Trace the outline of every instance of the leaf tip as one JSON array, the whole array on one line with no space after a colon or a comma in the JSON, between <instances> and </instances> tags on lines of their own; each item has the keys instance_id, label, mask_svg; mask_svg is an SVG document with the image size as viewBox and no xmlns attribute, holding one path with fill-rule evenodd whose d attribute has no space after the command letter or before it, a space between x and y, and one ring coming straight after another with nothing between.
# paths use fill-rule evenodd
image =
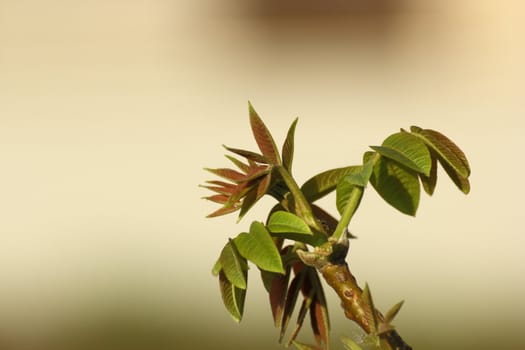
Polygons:
<instances>
[{"instance_id":1,"label":"leaf tip","mask_svg":"<svg viewBox=\"0 0 525 350\"><path fill-rule=\"evenodd\" d=\"M385 323L388 327L386 328L392 328L391 323L397 315L399 312L404 303L404 300L401 300L401 301L397 303L393 306L390 309L386 314L384 317L384 325Z\"/></svg>"},{"instance_id":2,"label":"leaf tip","mask_svg":"<svg viewBox=\"0 0 525 350\"><path fill-rule=\"evenodd\" d=\"M257 114L251 102L252 101L248 101L248 107L250 115L255 114Z\"/></svg>"},{"instance_id":3,"label":"leaf tip","mask_svg":"<svg viewBox=\"0 0 525 350\"><path fill-rule=\"evenodd\" d=\"M416 132L416 133L421 131L423 129L417 126L413 125L411 126L410 127L410 131L412 132Z\"/></svg>"}]
</instances>

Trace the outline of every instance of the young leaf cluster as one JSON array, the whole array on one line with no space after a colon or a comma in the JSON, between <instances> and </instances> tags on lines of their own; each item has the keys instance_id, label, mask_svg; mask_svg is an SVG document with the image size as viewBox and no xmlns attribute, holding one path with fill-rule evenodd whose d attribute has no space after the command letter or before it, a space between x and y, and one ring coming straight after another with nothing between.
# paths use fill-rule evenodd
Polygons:
<instances>
[{"instance_id":1,"label":"young leaf cluster","mask_svg":"<svg viewBox=\"0 0 525 350\"><path fill-rule=\"evenodd\" d=\"M227 168L205 169L227 181L209 180L204 187L216 193L205 198L223 206L209 215L208 218L228 214L240 210L239 221L259 199L266 194L271 194L278 199L283 196L282 182L276 168L283 167L290 171L293 159L293 143L295 127L297 120L292 124L283 147L283 156L282 160L272 136L250 103L249 107L250 121L252 132L261 153L224 146L226 150L245 159L244 161L229 155L225 156L235 165L235 169Z\"/></svg>"},{"instance_id":2,"label":"young leaf cluster","mask_svg":"<svg viewBox=\"0 0 525 350\"><path fill-rule=\"evenodd\" d=\"M275 325L280 331L279 341L288 345L293 344L299 349L329 349L329 325L328 310L319 271L319 265L308 261L335 261L333 256L325 255L335 253L338 247L346 247L336 259L343 262L349 248L343 240L352 237L346 229L361 200L368 182L386 202L405 214L415 215L419 204L420 186L432 196L437 182L437 163L441 165L458 188L465 193L469 192L470 167L464 154L450 139L436 131L412 126L409 131L403 130L386 138L380 146L371 146L372 151L363 154L363 164L327 170L312 177L299 187L292 175L294 140L297 118L291 125L280 151L270 132L250 103L249 110L251 131L260 152L256 152L224 146L226 150L235 155L225 155L234 167L205 169L223 179L207 181L204 187L212 191L212 196L204 197L222 206L207 216L214 217L239 211L239 220L267 193L278 201L264 222L252 221L248 232L242 232L226 242L212 271L218 277L220 290L225 307L234 320L239 321L243 318L245 298L248 286L248 271L250 263L257 267L268 294L270 306ZM395 305L384 317L375 309L369 289L365 287L357 304L370 333L368 342L359 344L351 340L343 341L348 350L371 349L381 335L392 330L391 322L402 304ZM341 216L339 220L313 203L334 191L336 192L336 205ZM317 345L308 345L297 341L297 337L308 314ZM298 317L292 330L288 329L295 309Z\"/></svg>"},{"instance_id":3,"label":"young leaf cluster","mask_svg":"<svg viewBox=\"0 0 525 350\"><path fill-rule=\"evenodd\" d=\"M276 198L279 202L270 213L265 224L256 221L251 224L249 232L243 232L226 243L212 272L219 277L221 295L226 308L235 321L242 319L248 282L247 274L249 261L261 271L261 277L267 289L275 325L280 331L280 342L284 342L291 322L292 313L299 307L297 319L286 343L291 344L297 337L308 314L311 326L319 346L327 349L329 341L329 324L327 307L323 289L316 270L306 265L298 259L296 252L298 248L306 249L306 245L316 246L326 242L327 236L325 230L332 230L336 219L317 206L311 207L305 199L296 199L293 194L297 195L299 188L294 183L290 183L294 146L294 135L297 119L292 123L282 148L282 159L270 132L250 104L250 123L253 135L261 153L228 147L227 150L244 158L244 161L227 155L227 157L238 169L220 168L207 170L227 180L227 182L212 180L205 187L216 193L206 199L219 203L222 207L209 215L210 217L222 215L240 210L239 219L265 194L269 194ZM295 244L284 246L285 240L294 240ZM310 225L303 217L310 217ZM305 203L297 203L301 200Z\"/></svg>"},{"instance_id":4,"label":"young leaf cluster","mask_svg":"<svg viewBox=\"0 0 525 350\"><path fill-rule=\"evenodd\" d=\"M337 207L341 215L347 205L350 194L355 187L365 187L369 181L382 198L393 207L405 214L415 216L420 200L421 184L428 195L433 195L437 181L437 163L441 165L458 188L465 194L469 193L470 187L468 178L470 174L470 167L464 153L447 137L437 131L411 126L411 132L403 130L388 137L384 140L381 146L371 146L372 152L366 152L363 157L363 164L357 171L345 176L337 185Z\"/></svg>"},{"instance_id":5,"label":"young leaf cluster","mask_svg":"<svg viewBox=\"0 0 525 350\"><path fill-rule=\"evenodd\" d=\"M310 323L318 346L324 348L328 348L329 344L329 322L327 305L323 289L318 275L315 269L306 265L299 260L291 258L286 265L286 273L282 275L270 274L263 272L262 277L268 292L275 326L280 330L279 342L289 345L296 340L306 318L309 314ZM291 321L292 315L297 308L300 298L302 299L297 314L297 318L288 340L285 343L285 337ZM290 258L294 253L294 247L290 245L282 249Z\"/></svg>"}]
</instances>

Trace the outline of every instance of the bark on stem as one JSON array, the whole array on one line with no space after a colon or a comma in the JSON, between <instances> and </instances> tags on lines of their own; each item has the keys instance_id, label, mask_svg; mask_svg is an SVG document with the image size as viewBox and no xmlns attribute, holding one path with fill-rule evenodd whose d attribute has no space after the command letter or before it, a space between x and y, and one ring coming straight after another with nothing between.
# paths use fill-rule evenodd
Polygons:
<instances>
[{"instance_id":1,"label":"bark on stem","mask_svg":"<svg viewBox=\"0 0 525 350\"><path fill-rule=\"evenodd\" d=\"M328 263L318 269L326 281L334 290L340 298L342 307L347 318L355 322L368 334L372 332L372 328L365 313L366 308L362 304L362 289L359 287L355 278L352 274L346 262L338 263ZM410 346L406 344L396 330L392 329L379 334L382 346L386 349L397 350L413 350ZM383 315L376 310L377 315L380 320L383 319Z\"/></svg>"}]
</instances>

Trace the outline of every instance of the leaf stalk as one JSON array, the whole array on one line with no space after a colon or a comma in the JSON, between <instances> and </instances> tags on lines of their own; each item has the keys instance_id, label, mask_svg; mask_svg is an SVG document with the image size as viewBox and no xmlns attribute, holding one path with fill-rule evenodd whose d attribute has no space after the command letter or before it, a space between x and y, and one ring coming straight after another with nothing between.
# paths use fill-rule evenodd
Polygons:
<instances>
[{"instance_id":1,"label":"leaf stalk","mask_svg":"<svg viewBox=\"0 0 525 350\"><path fill-rule=\"evenodd\" d=\"M292 195L294 200L294 204L295 214L299 216L311 227L320 232L324 232L324 229L320 223L316 220L311 207L309 203L295 180L286 168L280 165L274 165L275 168L279 173L290 191Z\"/></svg>"},{"instance_id":2,"label":"leaf stalk","mask_svg":"<svg viewBox=\"0 0 525 350\"><path fill-rule=\"evenodd\" d=\"M331 237L333 240L338 241L345 238L344 234L358 206L364 192L364 188L359 186L355 186L352 190L349 197L348 202L343 212L340 220L334 232Z\"/></svg>"}]
</instances>

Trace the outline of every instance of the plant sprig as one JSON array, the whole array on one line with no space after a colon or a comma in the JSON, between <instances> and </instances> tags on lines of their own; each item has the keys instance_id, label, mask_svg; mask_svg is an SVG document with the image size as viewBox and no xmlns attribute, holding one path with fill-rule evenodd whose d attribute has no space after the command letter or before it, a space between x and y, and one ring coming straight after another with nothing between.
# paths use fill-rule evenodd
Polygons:
<instances>
[{"instance_id":1,"label":"plant sprig","mask_svg":"<svg viewBox=\"0 0 525 350\"><path fill-rule=\"evenodd\" d=\"M291 125L281 150L277 148L275 140L250 103L249 117L252 133L261 153L224 146L226 150L241 158L226 155L236 168L206 169L224 180L211 180L204 186L215 194L204 198L222 205L219 209L207 216L212 217L239 211L238 221L267 193L278 201L264 223L256 221L251 224L249 230L229 239L213 269L213 274L219 277L222 299L231 316L238 322L242 319L248 282L248 261L258 267L268 294L275 325L280 329L280 342L284 342L286 331L300 294L302 299L295 328L286 344L293 344L299 349L328 349L330 328L327 305L320 276L339 294L346 316L358 323L369 335L367 339L376 339L380 349L410 349L395 331L391 323L403 303L398 303L384 316L375 308L368 285L363 290L358 286L345 261L348 250L348 239L352 238L347 228L360 203L369 183L387 203L402 213L415 217L420 201L421 186L428 195L433 195L437 182L437 168L439 163L457 187L466 195L470 190L470 166L464 153L448 137L434 130L412 126L409 131L403 129L387 137L380 146L371 146L371 151L364 152L362 164L328 170L313 176L300 187L292 175L296 118ZM313 203L334 191L336 192L336 205L340 216L339 220ZM302 344L296 339L308 313L317 345ZM346 339L343 344L350 349L365 349L356 342ZM340 281L342 275L348 276L345 281Z\"/></svg>"}]
</instances>

